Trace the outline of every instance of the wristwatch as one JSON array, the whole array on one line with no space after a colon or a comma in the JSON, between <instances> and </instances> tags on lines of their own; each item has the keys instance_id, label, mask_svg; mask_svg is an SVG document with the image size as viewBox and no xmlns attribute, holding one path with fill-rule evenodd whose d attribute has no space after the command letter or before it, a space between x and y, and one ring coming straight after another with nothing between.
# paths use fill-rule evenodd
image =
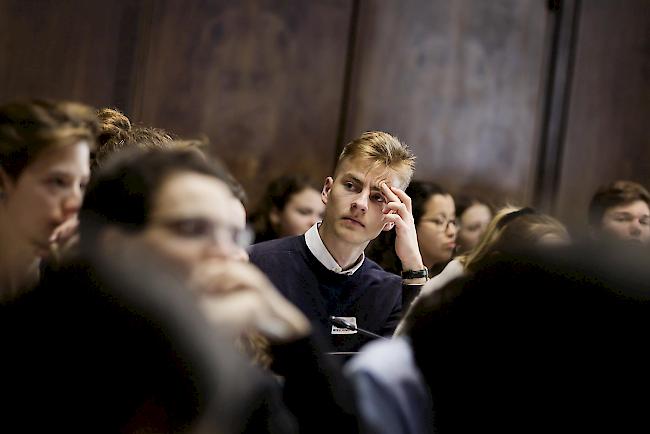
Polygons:
<instances>
[{"instance_id":1,"label":"wristwatch","mask_svg":"<svg viewBox=\"0 0 650 434\"><path fill-rule=\"evenodd\" d=\"M401 272L401 275L402 279L412 279L423 278L428 279L428 268L425 266L423 269L419 270L405 270Z\"/></svg>"}]
</instances>

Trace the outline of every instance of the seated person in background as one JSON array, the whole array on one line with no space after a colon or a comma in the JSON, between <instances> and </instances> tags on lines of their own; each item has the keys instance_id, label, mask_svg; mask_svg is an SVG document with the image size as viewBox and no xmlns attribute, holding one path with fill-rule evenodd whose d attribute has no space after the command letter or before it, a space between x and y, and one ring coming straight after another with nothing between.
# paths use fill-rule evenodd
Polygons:
<instances>
[{"instance_id":1,"label":"seated person in background","mask_svg":"<svg viewBox=\"0 0 650 434\"><path fill-rule=\"evenodd\" d=\"M650 242L650 193L641 185L631 181L620 180L600 187L594 195L589 206L589 223L592 236L595 240L605 241L631 241L646 244Z\"/></svg>"},{"instance_id":2,"label":"seated person in background","mask_svg":"<svg viewBox=\"0 0 650 434\"><path fill-rule=\"evenodd\" d=\"M398 139L384 132L368 132L346 145L339 158L333 177L327 177L322 191L325 213L322 223L313 225L305 235L269 241L251 246L249 252L251 261L260 267L282 293L305 313L319 333L328 336L332 348L344 352L358 350L369 338L350 330L334 328L330 322L330 316L343 317L361 328L386 337L392 333L401 315L403 283L423 284L426 279L426 271L418 246L410 199L402 190L408 185L414 169L414 156ZM363 254L366 246L383 231L394 229L396 233L395 250L404 268L406 280L385 271Z\"/></svg>"},{"instance_id":3,"label":"seated person in background","mask_svg":"<svg viewBox=\"0 0 650 434\"><path fill-rule=\"evenodd\" d=\"M302 235L313 225L322 220L324 207L319 190L313 186L307 178L297 175L287 175L274 180L269 184L258 208L250 218L251 223L255 232L255 243L283 237Z\"/></svg>"},{"instance_id":4,"label":"seated person in background","mask_svg":"<svg viewBox=\"0 0 650 434\"><path fill-rule=\"evenodd\" d=\"M480 268L495 255L501 253L515 251L523 248L534 249L540 246L551 246L567 244L570 242L570 237L564 225L556 219L548 215L539 213L530 208L506 207L499 210L488 226L484 235L475 248L466 255L460 256L451 261L443 271L425 284L420 293L396 330L396 334L401 334L405 323L409 321L412 310L417 309L416 304L424 302L423 298L428 297L454 279L466 273L476 272Z\"/></svg>"},{"instance_id":5,"label":"seated person in background","mask_svg":"<svg viewBox=\"0 0 650 434\"><path fill-rule=\"evenodd\" d=\"M456 213L458 224L457 245L456 254L465 254L471 250L477 245L493 216L493 211L489 204L475 197L463 195L455 196Z\"/></svg>"},{"instance_id":6,"label":"seated person in background","mask_svg":"<svg viewBox=\"0 0 650 434\"><path fill-rule=\"evenodd\" d=\"M89 176L89 156L97 141L98 125L94 110L82 104L66 102L30 101L6 104L0 107L0 253L0 299L7 298L23 289L27 289L38 281L42 259L55 256L61 245L65 244L77 226L77 215Z\"/></svg>"},{"instance_id":7,"label":"seated person in background","mask_svg":"<svg viewBox=\"0 0 650 434\"><path fill-rule=\"evenodd\" d=\"M445 191L437 184L431 182L413 181L406 190L406 194L411 198L413 217L416 224L418 243L424 264L428 268L429 277L434 276L440 272L452 257L454 251L457 232L454 201L451 195ZM387 271L397 274L402 270L402 266L394 251L395 236L394 232L387 232L382 234L369 245L367 256L375 260Z\"/></svg>"}]
</instances>

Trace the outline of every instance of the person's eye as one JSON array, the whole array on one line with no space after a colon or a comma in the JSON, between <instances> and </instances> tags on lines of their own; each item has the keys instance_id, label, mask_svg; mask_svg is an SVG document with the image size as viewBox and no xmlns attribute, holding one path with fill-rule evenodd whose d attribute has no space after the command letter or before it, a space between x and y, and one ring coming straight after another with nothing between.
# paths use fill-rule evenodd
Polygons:
<instances>
[{"instance_id":1,"label":"person's eye","mask_svg":"<svg viewBox=\"0 0 650 434\"><path fill-rule=\"evenodd\" d=\"M650 224L650 218L641 218L639 221L640 224L644 226L649 226Z\"/></svg>"},{"instance_id":2,"label":"person's eye","mask_svg":"<svg viewBox=\"0 0 650 434\"><path fill-rule=\"evenodd\" d=\"M175 222L172 226L175 232L179 235L184 237L193 238L203 237L210 232L211 225L207 222L203 220L197 219L188 219Z\"/></svg>"},{"instance_id":3,"label":"person's eye","mask_svg":"<svg viewBox=\"0 0 650 434\"><path fill-rule=\"evenodd\" d=\"M343 186L344 184L345 189L350 191L354 189L354 184L352 182L348 181L346 182L344 182Z\"/></svg>"},{"instance_id":4,"label":"person's eye","mask_svg":"<svg viewBox=\"0 0 650 434\"><path fill-rule=\"evenodd\" d=\"M632 220L629 216L625 216L621 215L615 217L614 220L618 222L625 222L623 223L629 222Z\"/></svg>"},{"instance_id":5,"label":"person's eye","mask_svg":"<svg viewBox=\"0 0 650 434\"><path fill-rule=\"evenodd\" d=\"M372 195L371 196L371 200L378 203L384 203L385 201L385 199L383 195L377 193Z\"/></svg>"},{"instance_id":6,"label":"person's eye","mask_svg":"<svg viewBox=\"0 0 650 434\"><path fill-rule=\"evenodd\" d=\"M304 216L306 216L312 214L312 210L311 210L307 208L298 208L297 211L300 214Z\"/></svg>"},{"instance_id":7,"label":"person's eye","mask_svg":"<svg viewBox=\"0 0 650 434\"><path fill-rule=\"evenodd\" d=\"M68 181L65 177L59 176L54 176L47 179L46 183L50 186L57 188L64 188L68 186Z\"/></svg>"}]
</instances>

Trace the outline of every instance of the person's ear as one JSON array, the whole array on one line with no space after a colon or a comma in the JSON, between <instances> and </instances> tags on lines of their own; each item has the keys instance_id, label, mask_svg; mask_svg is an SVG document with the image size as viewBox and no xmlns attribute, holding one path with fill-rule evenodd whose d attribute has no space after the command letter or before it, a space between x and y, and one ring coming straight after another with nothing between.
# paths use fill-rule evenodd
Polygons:
<instances>
[{"instance_id":1,"label":"person's ear","mask_svg":"<svg viewBox=\"0 0 650 434\"><path fill-rule=\"evenodd\" d=\"M269 219L273 228L277 230L278 229L281 223L281 214L277 207L273 206L269 213Z\"/></svg>"},{"instance_id":2,"label":"person's ear","mask_svg":"<svg viewBox=\"0 0 650 434\"><path fill-rule=\"evenodd\" d=\"M321 194L321 198L323 202L326 206L328 202L328 198L332 188L333 184L333 178L331 177L326 177L324 185Z\"/></svg>"},{"instance_id":3,"label":"person's ear","mask_svg":"<svg viewBox=\"0 0 650 434\"><path fill-rule=\"evenodd\" d=\"M1 166L0 168L0 200L4 199L8 194L14 184L13 180L11 178Z\"/></svg>"}]
</instances>

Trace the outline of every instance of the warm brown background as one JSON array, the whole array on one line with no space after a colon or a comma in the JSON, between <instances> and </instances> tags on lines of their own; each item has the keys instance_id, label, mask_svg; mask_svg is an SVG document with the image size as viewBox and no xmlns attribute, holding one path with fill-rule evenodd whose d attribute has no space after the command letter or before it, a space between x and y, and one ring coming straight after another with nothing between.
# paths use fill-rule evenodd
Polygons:
<instances>
[{"instance_id":1,"label":"warm brown background","mask_svg":"<svg viewBox=\"0 0 650 434\"><path fill-rule=\"evenodd\" d=\"M600 182L629 177L650 186L650 1L646 0L399 0L156 0L128 1L70 0L66 1L0 0L0 101L30 96L75 99L97 106L117 106L136 121L163 128L184 137L208 136L216 152L223 157L255 202L268 180L286 171L301 171L320 181L330 173L343 143L369 129L383 129L395 134L412 146L418 157L417 179L434 180L454 191L471 191L495 200L535 204L561 217L579 231L590 195Z\"/></svg>"}]
</instances>

